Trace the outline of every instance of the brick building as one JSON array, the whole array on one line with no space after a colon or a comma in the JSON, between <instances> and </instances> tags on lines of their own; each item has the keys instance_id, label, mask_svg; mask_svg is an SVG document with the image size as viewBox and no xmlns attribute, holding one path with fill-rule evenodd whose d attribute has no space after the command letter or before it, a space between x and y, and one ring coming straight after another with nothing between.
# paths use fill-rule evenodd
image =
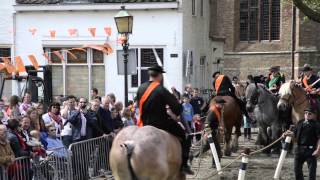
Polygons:
<instances>
[{"instance_id":1,"label":"brick building","mask_svg":"<svg viewBox=\"0 0 320 180\"><path fill-rule=\"evenodd\" d=\"M262 74L267 75L270 66L277 65L281 65L281 71L285 73L287 79L291 79L292 63L292 23L293 9L291 3L286 3L280 0L226 0L222 1L216 0L211 0L211 7L213 10L212 16L213 20L211 26L211 38L217 40L224 41L224 56L221 62L224 68L224 73L230 76L240 76L241 79L245 79L248 74L258 75ZM320 24L307 20L297 8L296 15L295 53L295 62L294 60L295 77L297 77L299 69L306 63L310 64L316 71L319 71L320 49Z\"/></svg>"}]
</instances>

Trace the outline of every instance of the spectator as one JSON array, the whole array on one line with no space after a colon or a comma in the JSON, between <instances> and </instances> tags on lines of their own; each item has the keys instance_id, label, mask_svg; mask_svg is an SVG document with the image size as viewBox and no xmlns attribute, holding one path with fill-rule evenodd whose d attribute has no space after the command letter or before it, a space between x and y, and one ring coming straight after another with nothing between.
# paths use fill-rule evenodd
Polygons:
<instances>
[{"instance_id":1,"label":"spectator","mask_svg":"<svg viewBox=\"0 0 320 180\"><path fill-rule=\"evenodd\" d=\"M194 88L193 93L193 97L191 99L190 104L192 105L194 112L194 114L197 114L202 115L202 111L203 111L205 107L205 103L202 97L199 96L199 90L198 88Z\"/></svg>"},{"instance_id":2,"label":"spectator","mask_svg":"<svg viewBox=\"0 0 320 180\"><path fill-rule=\"evenodd\" d=\"M102 121L100 116L97 115L98 111L100 107L100 102L98 99L94 99L91 101L91 105L86 115L88 115L85 117L89 117L87 119L87 125L88 123L87 130L87 138L93 138L98 137L104 135L104 132L99 125L102 123L97 123Z\"/></svg>"},{"instance_id":3,"label":"spectator","mask_svg":"<svg viewBox=\"0 0 320 180\"><path fill-rule=\"evenodd\" d=\"M61 132L63 128L63 124L62 119L60 112L60 103L56 102L53 103L49 105L48 113L44 114L42 117L43 120L46 126L53 124L56 128L56 136L60 138L61 136Z\"/></svg>"},{"instance_id":4,"label":"spectator","mask_svg":"<svg viewBox=\"0 0 320 180\"><path fill-rule=\"evenodd\" d=\"M187 95L189 99L189 101L192 97L192 95L193 89L191 84L186 84L185 88L184 95Z\"/></svg>"},{"instance_id":5,"label":"spectator","mask_svg":"<svg viewBox=\"0 0 320 180\"><path fill-rule=\"evenodd\" d=\"M5 124L3 125L7 125L8 117L7 113L6 113L4 101L3 99L0 99L0 123Z\"/></svg>"},{"instance_id":6,"label":"spectator","mask_svg":"<svg viewBox=\"0 0 320 180\"><path fill-rule=\"evenodd\" d=\"M235 89L235 95L240 99L244 99L245 93L245 88L240 82L238 78L239 77L234 76L232 79L232 83Z\"/></svg>"},{"instance_id":7,"label":"spectator","mask_svg":"<svg viewBox=\"0 0 320 180\"><path fill-rule=\"evenodd\" d=\"M124 106L123 107L123 103L119 101L120 102L116 102L114 106L119 114L120 115L122 111Z\"/></svg>"},{"instance_id":8,"label":"spectator","mask_svg":"<svg viewBox=\"0 0 320 180\"><path fill-rule=\"evenodd\" d=\"M108 109L112 110L110 109L115 106L116 98L114 94L115 93L110 93L106 96L110 99L110 108Z\"/></svg>"},{"instance_id":9,"label":"spectator","mask_svg":"<svg viewBox=\"0 0 320 180\"><path fill-rule=\"evenodd\" d=\"M44 158L46 154L45 151L46 150L42 147L44 147L41 142L40 140L41 138L40 132L36 130L32 130L30 133L30 140L26 143L30 148L31 146L32 151L34 154L35 155L34 160L38 162L40 158L40 157Z\"/></svg>"},{"instance_id":10,"label":"spectator","mask_svg":"<svg viewBox=\"0 0 320 180\"><path fill-rule=\"evenodd\" d=\"M9 118L14 118L16 119L20 117L19 102L19 97L15 95L14 95L10 97L9 107L7 109L7 111L6 111Z\"/></svg>"},{"instance_id":11,"label":"spectator","mask_svg":"<svg viewBox=\"0 0 320 180\"><path fill-rule=\"evenodd\" d=\"M31 107L26 111L26 115L30 118L30 130L36 130L40 131L41 127L40 126L40 117L39 117L37 109L33 107Z\"/></svg>"},{"instance_id":12,"label":"spectator","mask_svg":"<svg viewBox=\"0 0 320 180\"><path fill-rule=\"evenodd\" d=\"M38 113L39 117L40 116L41 118L44 113L44 107L43 103L39 102L40 103L37 103L34 107L37 109Z\"/></svg>"},{"instance_id":13,"label":"spectator","mask_svg":"<svg viewBox=\"0 0 320 180\"><path fill-rule=\"evenodd\" d=\"M193 108L191 104L190 105L190 100L188 95L186 94L184 94L183 97L183 105L182 103L183 108L182 117L184 121L186 121L189 126L191 130L194 129L192 124L193 124L192 122L194 114Z\"/></svg>"},{"instance_id":14,"label":"spectator","mask_svg":"<svg viewBox=\"0 0 320 180\"><path fill-rule=\"evenodd\" d=\"M195 132L197 133L201 132L204 128L204 124L201 120L201 118L199 114L195 114L193 118L193 122L195 127ZM201 134L197 134L196 137L196 139L198 142L201 138Z\"/></svg>"},{"instance_id":15,"label":"spectator","mask_svg":"<svg viewBox=\"0 0 320 180\"><path fill-rule=\"evenodd\" d=\"M27 142L30 140L30 134L29 136L30 128L31 121L30 118L27 116L23 116L20 123L21 125L21 135L26 143Z\"/></svg>"},{"instance_id":16,"label":"spectator","mask_svg":"<svg viewBox=\"0 0 320 180\"><path fill-rule=\"evenodd\" d=\"M69 118L68 118L67 122L70 122L72 125L72 141L75 142L76 142L88 139L87 138L87 117L85 116L87 112L87 99L83 97L82 97L79 99L78 110L72 111Z\"/></svg>"},{"instance_id":17,"label":"spectator","mask_svg":"<svg viewBox=\"0 0 320 180\"><path fill-rule=\"evenodd\" d=\"M110 105L110 99L108 97L104 97L102 101L102 107L99 108L97 113L98 119L98 124L101 129L102 129L105 134L109 134L109 133L113 132L113 124L111 116L111 113L109 109Z\"/></svg>"},{"instance_id":18,"label":"spectator","mask_svg":"<svg viewBox=\"0 0 320 180\"><path fill-rule=\"evenodd\" d=\"M33 152L32 154L30 151L28 151L26 143L23 140L23 138L18 131L19 125L19 121L16 119L10 119L9 118L7 127L9 128L8 134L8 138L10 142L10 145L16 157L29 156L27 157L33 156Z\"/></svg>"},{"instance_id":19,"label":"spectator","mask_svg":"<svg viewBox=\"0 0 320 180\"><path fill-rule=\"evenodd\" d=\"M172 88L171 86L172 94L178 99L176 100L180 101L181 95L179 91L173 86Z\"/></svg>"},{"instance_id":20,"label":"spectator","mask_svg":"<svg viewBox=\"0 0 320 180\"><path fill-rule=\"evenodd\" d=\"M61 140L58 138L57 137L55 131L56 133L56 127L54 126L48 126L48 136L46 140L48 142L47 151L52 151L54 155L58 156L59 157L65 157L67 156L66 152L65 147Z\"/></svg>"},{"instance_id":21,"label":"spectator","mask_svg":"<svg viewBox=\"0 0 320 180\"><path fill-rule=\"evenodd\" d=\"M26 92L22 100L22 103L19 108L20 112L22 115L26 115L27 110L31 107L32 107L31 97L31 93L27 92L27 94Z\"/></svg>"},{"instance_id":22,"label":"spectator","mask_svg":"<svg viewBox=\"0 0 320 180\"><path fill-rule=\"evenodd\" d=\"M91 91L91 100L98 99L101 103L101 99L102 100L100 96L98 96L98 89L96 88L92 88Z\"/></svg>"},{"instance_id":23,"label":"spectator","mask_svg":"<svg viewBox=\"0 0 320 180\"><path fill-rule=\"evenodd\" d=\"M122 116L122 120L124 127L130 126L131 125L135 125L133 120L132 119L131 114L131 110L129 108L125 108L123 111Z\"/></svg>"},{"instance_id":24,"label":"spectator","mask_svg":"<svg viewBox=\"0 0 320 180\"><path fill-rule=\"evenodd\" d=\"M71 95L67 97L67 101L64 103L64 107L61 112L63 122L64 126L61 132L62 141L66 148L70 147L69 146L72 142L72 128L70 123L66 121L70 118L72 112L75 111L76 111L76 97L72 95Z\"/></svg>"},{"instance_id":25,"label":"spectator","mask_svg":"<svg viewBox=\"0 0 320 180\"><path fill-rule=\"evenodd\" d=\"M243 120L244 134L244 138L249 140L250 142L251 138L251 122L249 121L248 120L245 116L243 116Z\"/></svg>"},{"instance_id":26,"label":"spectator","mask_svg":"<svg viewBox=\"0 0 320 180\"><path fill-rule=\"evenodd\" d=\"M114 127L114 132L117 133L121 130L122 127L123 129L123 123L121 119L121 117L119 113L115 107L114 106L111 110L111 115Z\"/></svg>"},{"instance_id":27,"label":"spectator","mask_svg":"<svg viewBox=\"0 0 320 180\"><path fill-rule=\"evenodd\" d=\"M15 161L15 158L14 153L11 148L8 140L7 133L7 129L5 125L0 125L0 155L1 153L0 160L0 166L8 167L11 164ZM2 172L0 167L0 177L2 177L1 174Z\"/></svg>"}]
</instances>

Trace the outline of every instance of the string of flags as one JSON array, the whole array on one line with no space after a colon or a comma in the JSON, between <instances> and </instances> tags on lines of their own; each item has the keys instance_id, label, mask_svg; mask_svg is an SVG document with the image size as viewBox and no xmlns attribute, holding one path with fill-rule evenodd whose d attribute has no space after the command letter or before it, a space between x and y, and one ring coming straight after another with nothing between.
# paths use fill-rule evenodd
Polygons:
<instances>
[{"instance_id":1,"label":"string of flags","mask_svg":"<svg viewBox=\"0 0 320 180\"><path fill-rule=\"evenodd\" d=\"M85 49L89 48L97 50L103 52L103 53L108 55L114 52L111 46L107 43L106 43L102 45L84 45L83 47L79 48L73 48L61 50L58 50L50 52L45 52L41 55L47 60L48 64L52 64L51 58L50 54L53 54L57 56L61 61L62 62L66 62L64 57L61 52L65 51L73 60L78 60L77 56L73 53L71 52L76 51L80 51L84 52L88 51ZM25 66L21 56L17 56L15 57L14 58L15 62L15 66L11 61L11 57L0 57L4 63L0 63L0 71L5 69L8 73L21 73L26 72ZM31 54L29 56L28 54L28 59L31 63L33 67L37 70L39 69L39 64L37 59L35 55Z\"/></svg>"},{"instance_id":2,"label":"string of flags","mask_svg":"<svg viewBox=\"0 0 320 180\"><path fill-rule=\"evenodd\" d=\"M51 58L50 54L53 54L61 60L61 62L66 62L62 53L64 51L74 60L78 60L77 56L71 51L81 51L86 52L86 48L91 48L102 52L107 55L113 53L113 50L111 46L107 43L106 43L102 45L84 45L83 47L79 48L73 48L42 53L43 56L49 64L52 64ZM17 73L26 72L26 68L25 67L24 62L20 56L13 57L15 64L16 65L12 64L11 57L0 57L1 60L2 58L3 63L0 63L0 71L5 69L8 73L12 73L16 72ZM27 56L29 60L35 69L39 69L39 64L37 59L35 55L31 54ZM70 37L77 37L79 36L79 32L77 28L68 28L67 31ZM92 37L96 37L97 28L95 27L90 27L86 29L88 30L88 32ZM112 34L112 28L110 27L104 27L103 30L104 34L109 38ZM54 29L49 29L48 31L48 35L52 38L56 38L58 34L58 32ZM34 27L30 27L28 30L31 34L32 36L36 36L38 32L38 28ZM124 36L119 36L116 41L117 44L122 44L125 40ZM9 31L13 33L16 32L14 31L16 30Z\"/></svg>"},{"instance_id":3,"label":"string of flags","mask_svg":"<svg viewBox=\"0 0 320 180\"><path fill-rule=\"evenodd\" d=\"M78 29L76 28L68 28L67 31L70 37L77 37L79 36ZM96 33L97 29L96 27L90 27L88 28L88 32L92 37L96 37ZM104 27L103 30L106 36L111 36L112 34L112 28L110 27ZM56 37L58 33L55 29L52 29L48 30L48 33L51 38L56 38ZM38 29L35 27L31 27L27 30L31 33L32 36L36 36L37 35Z\"/></svg>"}]
</instances>

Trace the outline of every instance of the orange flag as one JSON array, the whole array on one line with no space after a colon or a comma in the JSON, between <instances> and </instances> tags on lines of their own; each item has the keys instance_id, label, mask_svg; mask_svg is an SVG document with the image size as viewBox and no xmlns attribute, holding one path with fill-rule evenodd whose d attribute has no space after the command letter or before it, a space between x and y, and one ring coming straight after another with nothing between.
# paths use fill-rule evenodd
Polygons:
<instances>
[{"instance_id":1,"label":"orange flag","mask_svg":"<svg viewBox=\"0 0 320 180\"><path fill-rule=\"evenodd\" d=\"M107 36L111 36L112 31L111 27L105 27L104 29Z\"/></svg>"},{"instance_id":2,"label":"orange flag","mask_svg":"<svg viewBox=\"0 0 320 180\"><path fill-rule=\"evenodd\" d=\"M63 56L62 55L59 51L53 51L54 54L60 59L62 60L60 61L65 61Z\"/></svg>"},{"instance_id":3,"label":"orange flag","mask_svg":"<svg viewBox=\"0 0 320 180\"><path fill-rule=\"evenodd\" d=\"M33 55L28 55L29 60L30 60L33 65L33 66L37 71L39 68L39 66L38 61L37 61L35 56Z\"/></svg>"},{"instance_id":4,"label":"orange flag","mask_svg":"<svg viewBox=\"0 0 320 180\"><path fill-rule=\"evenodd\" d=\"M77 60L78 59L77 56L68 50L66 50L67 54L68 54L73 58L71 59Z\"/></svg>"},{"instance_id":5,"label":"orange flag","mask_svg":"<svg viewBox=\"0 0 320 180\"><path fill-rule=\"evenodd\" d=\"M4 63L0 63L0 70L3 70L5 67Z\"/></svg>"},{"instance_id":6,"label":"orange flag","mask_svg":"<svg viewBox=\"0 0 320 180\"><path fill-rule=\"evenodd\" d=\"M74 28L70 28L69 30L68 28L69 35L72 36L78 36L78 30Z\"/></svg>"},{"instance_id":7,"label":"orange flag","mask_svg":"<svg viewBox=\"0 0 320 180\"><path fill-rule=\"evenodd\" d=\"M26 71L23 61L20 56L16 56L15 58L16 62L16 71L20 73L21 72L26 72Z\"/></svg>"},{"instance_id":8,"label":"orange flag","mask_svg":"<svg viewBox=\"0 0 320 180\"><path fill-rule=\"evenodd\" d=\"M54 30L49 30L50 34L50 36L51 38L55 38L56 36L56 31Z\"/></svg>"},{"instance_id":9,"label":"orange flag","mask_svg":"<svg viewBox=\"0 0 320 180\"><path fill-rule=\"evenodd\" d=\"M48 51L47 53L46 51L43 55L50 65L51 63L52 65L52 62L50 58L49 57Z\"/></svg>"},{"instance_id":10,"label":"orange flag","mask_svg":"<svg viewBox=\"0 0 320 180\"><path fill-rule=\"evenodd\" d=\"M89 31L94 38L96 35L96 28L88 28Z\"/></svg>"},{"instance_id":11,"label":"orange flag","mask_svg":"<svg viewBox=\"0 0 320 180\"><path fill-rule=\"evenodd\" d=\"M73 48L70 50L76 50L86 52L86 49L82 48Z\"/></svg>"},{"instance_id":12,"label":"orange flag","mask_svg":"<svg viewBox=\"0 0 320 180\"><path fill-rule=\"evenodd\" d=\"M13 73L15 70L15 68L11 63L8 57L4 57L1 59L3 59L5 67L6 67L8 73Z\"/></svg>"},{"instance_id":13,"label":"orange flag","mask_svg":"<svg viewBox=\"0 0 320 180\"><path fill-rule=\"evenodd\" d=\"M29 33L30 31L33 36L34 36L37 30L36 28L29 28Z\"/></svg>"}]
</instances>

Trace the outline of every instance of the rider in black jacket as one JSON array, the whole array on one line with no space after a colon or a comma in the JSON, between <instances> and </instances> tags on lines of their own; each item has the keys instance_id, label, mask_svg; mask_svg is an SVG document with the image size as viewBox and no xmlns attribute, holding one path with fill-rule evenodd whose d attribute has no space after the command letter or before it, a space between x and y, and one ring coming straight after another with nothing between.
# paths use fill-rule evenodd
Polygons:
<instances>
[{"instance_id":1,"label":"rider in black jacket","mask_svg":"<svg viewBox=\"0 0 320 180\"><path fill-rule=\"evenodd\" d=\"M159 84L150 94L148 98L144 101L141 112L142 112L141 118L144 125L150 125L155 127L166 131L176 136L180 141L182 145L182 157L183 155L182 170L183 172L189 174L194 174L190 168L187 163L189 154L187 146L185 131L182 128L177 122L169 118L167 112L168 106L174 114L178 116L182 113L182 107L177 100L175 96L170 93L166 88ZM138 104L140 105L142 97L150 85L154 81L161 83L163 77L162 73L166 73L164 72L161 66L154 66L147 69L150 76L150 81L143 83L139 88L137 94Z\"/></svg>"}]
</instances>

